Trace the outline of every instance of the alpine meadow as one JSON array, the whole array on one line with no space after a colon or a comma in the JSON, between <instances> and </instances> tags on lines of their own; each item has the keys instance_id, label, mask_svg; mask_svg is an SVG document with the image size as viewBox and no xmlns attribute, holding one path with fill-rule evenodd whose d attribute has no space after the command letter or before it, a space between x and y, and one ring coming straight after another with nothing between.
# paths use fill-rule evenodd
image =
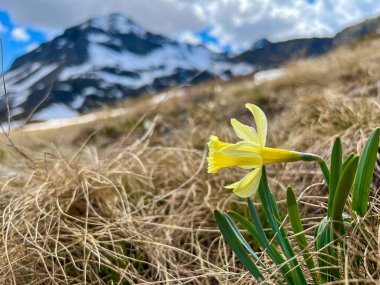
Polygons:
<instances>
[{"instance_id":1,"label":"alpine meadow","mask_svg":"<svg viewBox=\"0 0 380 285\"><path fill-rule=\"evenodd\" d=\"M132 85L128 87L131 96L122 100L108 97L95 106L89 94L79 108L72 108L75 118L46 120L28 115L27 106L35 104L37 113L57 105L63 84L77 86L76 82L97 82L95 94L103 94L121 86L113 80L118 76L139 77L126 71L113 69L113 77L104 75L109 67L97 66L97 76L88 72L74 79L57 74L63 70L78 73L91 65L82 62L74 66L56 64L49 75L45 74L44 88L39 95L26 97L23 111L16 114L12 93L37 94L38 88L21 89L22 81L38 75L38 68L46 70L54 64L42 64L29 74L22 71L32 53L16 60L16 65L3 79L5 86L10 86L9 94L3 96L2 125L0 152L0 284L196 284L200 285L299 284L380 284L380 156L379 152L380 120L380 33L370 33L349 42L340 37L339 45L331 43L319 54L299 54L273 62L265 63L259 71L248 68L243 59L228 60L208 51L207 55L218 63L218 72L202 72L205 55L201 47L186 47L186 61L199 56L191 72L180 70L181 62L163 62L178 74L155 78L155 95L150 94L141 75L141 96ZM179 53L174 42L164 43L169 46L148 63L135 55L153 75L155 61ZM110 65L117 64L108 53L91 55L92 63L104 56ZM151 44L163 44L164 39L149 33ZM52 96L38 108L39 100L46 95L45 89L52 91ZM71 97L62 103L66 107L81 100ZM23 118L27 123L15 126L12 121ZM97 30L88 23L84 29ZM223 73L233 68L236 74ZM142 68L136 67L131 73L137 73ZM305 44L302 50L312 52Z\"/></svg>"}]
</instances>

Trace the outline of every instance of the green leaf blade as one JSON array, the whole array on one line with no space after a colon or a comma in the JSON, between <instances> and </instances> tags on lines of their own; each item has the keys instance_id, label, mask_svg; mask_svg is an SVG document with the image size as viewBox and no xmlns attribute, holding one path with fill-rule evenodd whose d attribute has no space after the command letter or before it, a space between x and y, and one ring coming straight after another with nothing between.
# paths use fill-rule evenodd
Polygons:
<instances>
[{"instance_id":1,"label":"green leaf blade","mask_svg":"<svg viewBox=\"0 0 380 285\"><path fill-rule=\"evenodd\" d=\"M320 223L315 232L315 239L316 237L315 246L317 251L319 272L319 276L323 283L329 282L340 279L339 269L337 268L338 264L338 254L335 245L336 240L333 232L331 220L325 217Z\"/></svg>"},{"instance_id":2,"label":"green leaf blade","mask_svg":"<svg viewBox=\"0 0 380 285\"><path fill-rule=\"evenodd\" d=\"M256 281L262 282L266 279L264 277L260 271L250 258L243 246L239 240L236 236L230 225L223 214L221 214L218 210L214 210L214 216L215 220L222 234L225 241L231 248L245 268L258 280Z\"/></svg>"},{"instance_id":3,"label":"green leaf blade","mask_svg":"<svg viewBox=\"0 0 380 285\"><path fill-rule=\"evenodd\" d=\"M299 248L301 252L312 277L314 284L318 284L318 279L317 275L315 271L315 267L312 256L308 248L308 245L301 219L297 203L292 187L289 186L287 189L287 194L286 198L287 202L287 207L289 219Z\"/></svg>"},{"instance_id":4,"label":"green leaf blade","mask_svg":"<svg viewBox=\"0 0 380 285\"><path fill-rule=\"evenodd\" d=\"M268 253L268 254L276 265L280 266L280 271L286 280L288 284L296 284L289 266L286 263L283 257L278 252L273 245L270 244L265 234L264 229L262 225L257 212L250 198L247 198L248 208L254 225L257 231L259 238L263 244L263 246Z\"/></svg>"},{"instance_id":5,"label":"green leaf blade","mask_svg":"<svg viewBox=\"0 0 380 285\"><path fill-rule=\"evenodd\" d=\"M328 216L331 217L332 209L333 204L335 195L336 187L337 187L341 172L342 164L342 146L341 141L339 137L336 137L336 138L333 144L331 159L330 168L330 174L329 187L328 208Z\"/></svg>"},{"instance_id":6,"label":"green leaf blade","mask_svg":"<svg viewBox=\"0 0 380 285\"><path fill-rule=\"evenodd\" d=\"M262 267L266 268L265 264L263 263L242 235L238 229L235 224L227 214L224 215L226 220L229 224L235 235L238 239L240 242L246 249L256 260Z\"/></svg>"},{"instance_id":7,"label":"green leaf blade","mask_svg":"<svg viewBox=\"0 0 380 285\"><path fill-rule=\"evenodd\" d=\"M341 222L343 221L342 216L345 204L354 182L355 175L358 165L359 160L359 156L355 155L350 161L347 165L342 173L337 186L336 191L336 197L333 204L332 211L332 216L333 220Z\"/></svg>"},{"instance_id":8,"label":"green leaf blade","mask_svg":"<svg viewBox=\"0 0 380 285\"><path fill-rule=\"evenodd\" d=\"M278 208L275 204L274 198L271 193L267 182L265 167L263 167L263 171L258 190L259 196L269 224L276 235L276 238L285 256L289 260L289 266L293 269L291 273L293 277L297 280L297 284L307 284L306 280L297 260L296 260L294 252L290 243L287 237L283 228L279 226L277 219L279 218Z\"/></svg>"},{"instance_id":9,"label":"green leaf blade","mask_svg":"<svg viewBox=\"0 0 380 285\"><path fill-rule=\"evenodd\" d=\"M358 215L362 217L366 214L368 206L368 201L370 189L371 182L374 170L379 142L380 129L376 128L371 134L369 138L366 143L362 153L360 159L357 172L355 178L353 195L352 202L352 208Z\"/></svg>"}]
</instances>

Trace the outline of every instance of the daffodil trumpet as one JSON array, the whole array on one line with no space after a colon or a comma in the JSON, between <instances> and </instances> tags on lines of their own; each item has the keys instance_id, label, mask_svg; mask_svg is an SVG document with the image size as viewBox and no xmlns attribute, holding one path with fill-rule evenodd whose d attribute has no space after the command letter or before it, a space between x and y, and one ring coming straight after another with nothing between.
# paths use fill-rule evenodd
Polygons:
<instances>
[{"instance_id":1,"label":"daffodil trumpet","mask_svg":"<svg viewBox=\"0 0 380 285\"><path fill-rule=\"evenodd\" d=\"M316 161L321 162L322 158L317 155L313 154L266 147L267 125L267 119L263 111L257 106L253 104L245 104L246 108L250 110L253 115L256 126L256 129L241 123L235 119L231 119L231 124L237 136L242 140L234 144L220 141L217 136L210 136L210 140L208 144L209 149L208 164L208 173L216 173L219 169L227 167L239 167L251 170L245 177L239 181L224 187L228 189L232 189L235 194L241 197L248 197L253 195L258 189L262 172L262 166L267 164L300 161Z\"/></svg>"}]
</instances>

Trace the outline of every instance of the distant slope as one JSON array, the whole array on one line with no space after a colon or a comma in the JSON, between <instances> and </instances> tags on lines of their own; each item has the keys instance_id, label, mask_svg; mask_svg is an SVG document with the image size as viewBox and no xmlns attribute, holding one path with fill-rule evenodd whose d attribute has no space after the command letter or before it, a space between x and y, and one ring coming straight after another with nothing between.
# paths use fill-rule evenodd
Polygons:
<instances>
[{"instance_id":1,"label":"distant slope","mask_svg":"<svg viewBox=\"0 0 380 285\"><path fill-rule=\"evenodd\" d=\"M299 58L317 56L324 54L336 47L358 40L367 35L378 33L380 32L380 17L377 17L347 28L337 34L332 38L313 38L297 39L286 41L273 43L265 39L260 40L253 45L251 49L245 51L231 60L236 63L242 62L253 64L258 69L265 69L278 67L286 62L295 58Z\"/></svg>"},{"instance_id":2,"label":"distant slope","mask_svg":"<svg viewBox=\"0 0 380 285\"><path fill-rule=\"evenodd\" d=\"M353 41L361 38L367 35L374 34L379 34L380 32L380 17L379 17L368 19L356 25L354 25L345 29L341 32L336 35L333 40L334 46L340 46L338 45L349 43Z\"/></svg>"},{"instance_id":3,"label":"distant slope","mask_svg":"<svg viewBox=\"0 0 380 285\"><path fill-rule=\"evenodd\" d=\"M236 63L244 62L248 62L254 65L259 69L275 68L290 60L295 57L306 57L322 55L332 49L333 45L333 40L330 38L312 38L308 39L298 39L281 42L273 43L265 40L265 44L258 48L254 44L254 49L245 51L231 60Z\"/></svg>"}]
</instances>

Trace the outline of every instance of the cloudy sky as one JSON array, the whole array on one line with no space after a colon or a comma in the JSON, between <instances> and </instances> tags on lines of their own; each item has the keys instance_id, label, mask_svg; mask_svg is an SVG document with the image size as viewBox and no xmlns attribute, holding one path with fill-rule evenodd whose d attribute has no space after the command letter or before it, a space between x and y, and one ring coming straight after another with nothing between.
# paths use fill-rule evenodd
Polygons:
<instances>
[{"instance_id":1,"label":"cloudy sky","mask_svg":"<svg viewBox=\"0 0 380 285\"><path fill-rule=\"evenodd\" d=\"M66 28L80 23L92 17L118 12L126 15L150 31L195 43L204 43L212 48L236 52L250 46L257 40L264 38L274 41L284 40L297 37L324 36L331 36L346 26L356 23L366 18L380 14L379 0L226 0L0 0L0 35L3 41L5 66L9 67L14 58L24 53L39 43L47 40L59 34Z\"/></svg>"}]
</instances>

